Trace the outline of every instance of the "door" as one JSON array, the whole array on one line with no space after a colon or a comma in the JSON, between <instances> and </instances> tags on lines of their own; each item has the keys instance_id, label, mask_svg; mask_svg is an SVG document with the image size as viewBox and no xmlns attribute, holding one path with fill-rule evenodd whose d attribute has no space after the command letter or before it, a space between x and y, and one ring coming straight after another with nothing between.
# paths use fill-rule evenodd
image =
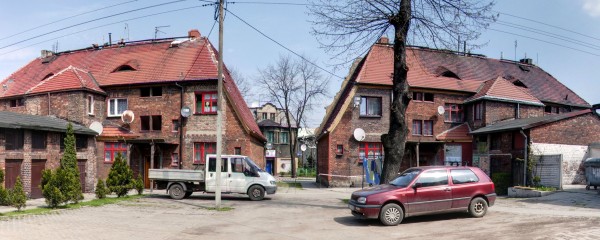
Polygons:
<instances>
[{"instance_id":1,"label":"door","mask_svg":"<svg viewBox=\"0 0 600 240\"><path fill-rule=\"evenodd\" d=\"M144 187L147 189L151 188L150 187L150 181L148 177L149 170L150 166L150 156L144 156L144 172L143 176L144 180Z\"/></svg>"},{"instance_id":2,"label":"door","mask_svg":"<svg viewBox=\"0 0 600 240\"><path fill-rule=\"evenodd\" d=\"M421 173L416 182L418 187L413 189L407 196L408 202L408 209L409 214L440 211L450 209L452 205L452 194L450 186L448 184L448 176L446 168L441 170L431 170Z\"/></svg>"},{"instance_id":3,"label":"door","mask_svg":"<svg viewBox=\"0 0 600 240\"><path fill-rule=\"evenodd\" d=\"M244 158L230 158L230 170L228 186L228 192L245 193L247 184L251 178L250 170L250 166L246 163Z\"/></svg>"},{"instance_id":4,"label":"door","mask_svg":"<svg viewBox=\"0 0 600 240\"><path fill-rule=\"evenodd\" d=\"M206 192L216 192L216 158L209 158L207 163L208 165L208 170L206 174ZM221 165L221 180L220 182L221 192L227 192L228 188L228 174L229 176L228 167L228 163L227 158L222 158Z\"/></svg>"},{"instance_id":5,"label":"door","mask_svg":"<svg viewBox=\"0 0 600 240\"><path fill-rule=\"evenodd\" d=\"M30 196L32 199L39 198L43 197L41 186L42 174L42 172L45 168L46 160L32 160L31 171L31 196Z\"/></svg>"},{"instance_id":6,"label":"door","mask_svg":"<svg viewBox=\"0 0 600 240\"><path fill-rule=\"evenodd\" d=\"M271 173L269 174L274 175L273 169L274 161L271 159L267 159L266 164L266 172Z\"/></svg>"},{"instance_id":7,"label":"door","mask_svg":"<svg viewBox=\"0 0 600 240\"><path fill-rule=\"evenodd\" d=\"M82 192L85 193L86 191L86 179L87 175L86 168L86 160L78 160L78 166L80 179L81 187Z\"/></svg>"},{"instance_id":8,"label":"door","mask_svg":"<svg viewBox=\"0 0 600 240\"><path fill-rule=\"evenodd\" d=\"M11 160L7 159L5 165L5 185L6 189L12 189L14 186L16 182L18 175L20 177L22 160Z\"/></svg>"}]
</instances>

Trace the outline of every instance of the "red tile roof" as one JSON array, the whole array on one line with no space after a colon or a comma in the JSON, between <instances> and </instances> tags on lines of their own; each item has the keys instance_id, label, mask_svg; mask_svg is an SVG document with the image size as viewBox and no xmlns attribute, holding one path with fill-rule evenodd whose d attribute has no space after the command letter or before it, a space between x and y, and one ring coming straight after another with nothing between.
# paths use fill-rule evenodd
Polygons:
<instances>
[{"instance_id":1,"label":"red tile roof","mask_svg":"<svg viewBox=\"0 0 600 240\"><path fill-rule=\"evenodd\" d=\"M544 104L536 98L529 93L529 91L524 90L525 88L516 86L512 83L500 77L495 80L491 80L485 81L483 85L475 95L465 100L465 103L471 102L484 99L499 101L505 101L514 102L531 105L543 106Z\"/></svg>"},{"instance_id":2,"label":"red tile roof","mask_svg":"<svg viewBox=\"0 0 600 240\"><path fill-rule=\"evenodd\" d=\"M143 41L98 48L92 48L60 53L45 59L35 59L25 66L2 81L4 87L0 89L0 98L8 98L20 96L30 93L38 93L60 89L68 90L81 84L80 88L95 90L111 86L171 82L217 80L217 69L216 50L206 38L196 38L183 41L179 40ZM230 75L226 72L224 83L227 96L230 100L235 112L240 118L242 123L251 134L264 141L266 139L262 134L233 80ZM128 71L114 71L125 65L135 69ZM49 74L55 75L40 83Z\"/></svg>"},{"instance_id":3,"label":"red tile roof","mask_svg":"<svg viewBox=\"0 0 600 240\"><path fill-rule=\"evenodd\" d=\"M117 126L104 126L102 133L98 136L98 138L103 139L133 139L140 137L140 134L137 134L130 131L124 128Z\"/></svg>"},{"instance_id":4,"label":"red tile roof","mask_svg":"<svg viewBox=\"0 0 600 240\"><path fill-rule=\"evenodd\" d=\"M470 129L467 123L462 124L447 130L443 132L436 136L436 139L440 141L447 141L466 142L470 142L472 141L472 137L473 136L469 135Z\"/></svg>"}]
</instances>

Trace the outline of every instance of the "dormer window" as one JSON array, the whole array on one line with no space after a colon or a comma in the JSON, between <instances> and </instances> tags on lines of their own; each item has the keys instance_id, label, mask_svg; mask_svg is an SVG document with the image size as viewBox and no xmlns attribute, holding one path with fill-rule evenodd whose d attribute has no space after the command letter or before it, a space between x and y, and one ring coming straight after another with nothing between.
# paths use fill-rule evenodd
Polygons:
<instances>
[{"instance_id":1,"label":"dormer window","mask_svg":"<svg viewBox=\"0 0 600 240\"><path fill-rule=\"evenodd\" d=\"M51 73L47 74L47 75L43 77L41 81L43 81L55 75L52 73Z\"/></svg>"},{"instance_id":2,"label":"dormer window","mask_svg":"<svg viewBox=\"0 0 600 240\"><path fill-rule=\"evenodd\" d=\"M457 74L454 73L454 72L447 70L449 71L446 71L441 74L440 75L440 76L447 77L451 78L460 79Z\"/></svg>"},{"instance_id":3,"label":"dormer window","mask_svg":"<svg viewBox=\"0 0 600 240\"><path fill-rule=\"evenodd\" d=\"M136 71L136 69L129 65L125 64L126 65L122 65L118 67L114 70L113 69L113 73L116 72L134 71Z\"/></svg>"},{"instance_id":4,"label":"dormer window","mask_svg":"<svg viewBox=\"0 0 600 240\"><path fill-rule=\"evenodd\" d=\"M527 87L524 83L519 80L517 80L513 82L514 85L520 87L527 88Z\"/></svg>"}]
</instances>

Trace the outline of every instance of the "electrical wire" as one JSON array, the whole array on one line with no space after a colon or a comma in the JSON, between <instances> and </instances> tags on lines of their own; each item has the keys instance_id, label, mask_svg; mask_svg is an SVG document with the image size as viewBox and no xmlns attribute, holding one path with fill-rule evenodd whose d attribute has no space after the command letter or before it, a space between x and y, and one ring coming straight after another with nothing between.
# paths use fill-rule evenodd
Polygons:
<instances>
[{"instance_id":1,"label":"electrical wire","mask_svg":"<svg viewBox=\"0 0 600 240\"><path fill-rule=\"evenodd\" d=\"M0 40L3 40L29 32L46 26L60 22L80 16L99 11L119 6L138 1L139 0L132 0L130 1L116 4L100 8L82 13L71 16L54 21L41 25L22 31L11 35L6 37L0 38Z\"/></svg>"},{"instance_id":2,"label":"electrical wire","mask_svg":"<svg viewBox=\"0 0 600 240\"><path fill-rule=\"evenodd\" d=\"M561 47L566 48L584 53L591 54L589 55L599 56L600 58L600 54L598 54L583 50L567 46L560 44L555 43L537 38L532 37L519 34L505 31L491 28L487 28L490 30L494 31L508 34L522 37L538 41L550 44Z\"/></svg>"},{"instance_id":3,"label":"electrical wire","mask_svg":"<svg viewBox=\"0 0 600 240\"><path fill-rule=\"evenodd\" d=\"M539 21L527 18L514 15L502 12L494 11L500 14L516 18L532 22L543 25L558 29L572 33L582 36L590 38L595 40L599 40L600 42L600 38L588 35L578 32L572 30L557 26L549 24Z\"/></svg>"}]
</instances>

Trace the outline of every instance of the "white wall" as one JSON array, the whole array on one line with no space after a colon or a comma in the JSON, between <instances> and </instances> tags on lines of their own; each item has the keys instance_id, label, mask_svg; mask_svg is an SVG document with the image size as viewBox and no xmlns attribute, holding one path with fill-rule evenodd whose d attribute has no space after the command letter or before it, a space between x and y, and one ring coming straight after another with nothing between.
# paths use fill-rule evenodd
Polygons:
<instances>
[{"instance_id":1,"label":"white wall","mask_svg":"<svg viewBox=\"0 0 600 240\"><path fill-rule=\"evenodd\" d=\"M532 155L551 155L562 154L562 185L575 184L585 184L585 172L582 164L589 156L589 150L588 146L576 145L553 144L539 143L531 143Z\"/></svg>"}]
</instances>

